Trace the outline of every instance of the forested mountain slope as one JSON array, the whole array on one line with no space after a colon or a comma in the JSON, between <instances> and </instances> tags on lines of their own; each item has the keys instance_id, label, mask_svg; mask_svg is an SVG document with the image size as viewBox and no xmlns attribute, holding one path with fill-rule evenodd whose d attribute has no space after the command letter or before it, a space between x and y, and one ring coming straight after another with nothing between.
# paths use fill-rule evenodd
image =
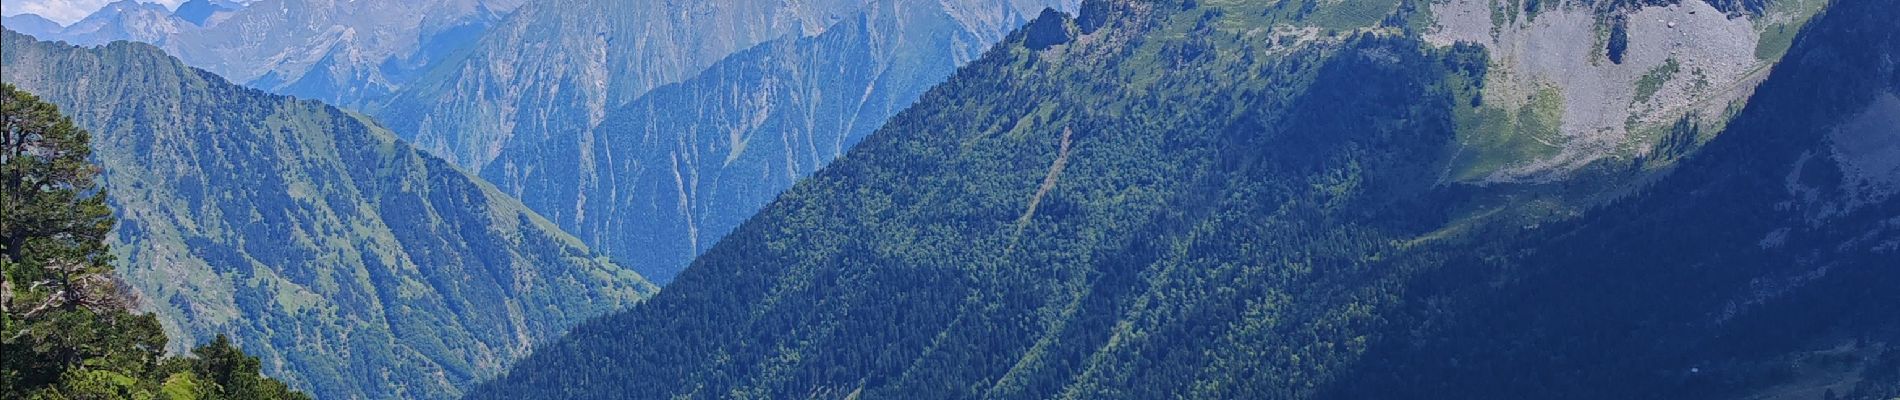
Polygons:
<instances>
[{"instance_id":1,"label":"forested mountain slope","mask_svg":"<svg viewBox=\"0 0 1900 400\"><path fill-rule=\"evenodd\" d=\"M666 282L696 256L793 183L830 162L988 46L1047 6L1058 3L979 1L943 2L876 1L816 36L779 39L734 54L681 83L661 86L625 105L610 110L598 128L560 134L540 142L505 149L481 174L594 246L656 281Z\"/></svg>"},{"instance_id":2,"label":"forested mountain slope","mask_svg":"<svg viewBox=\"0 0 1900 400\"><path fill-rule=\"evenodd\" d=\"M1900 394L1893 286L1900 227L1894 202L1896 65L1896 10L1881 0L1842 0L1812 27L1736 117L1675 118L1662 135L1615 142L1645 149L1529 180L1453 178L1474 117L1494 102L1495 45L1436 45L1415 30L1425 6L1395 1L1391 13L1353 13L1377 2L1292 3L1088 1L1075 19L1046 14L958 73L837 161L796 186L697 259L663 293L635 308L582 325L469 395L473 399L670 397L1177 398L1545 398L1701 398L1841 396L1882 400ZM1603 2L1586 4L1611 21L1655 6ZM1342 20L1385 26L1329 33ZM1549 198L1597 206L1548 208ZM1746 19L1750 8L1715 1L1738 16Z\"/></svg>"},{"instance_id":3,"label":"forested mountain slope","mask_svg":"<svg viewBox=\"0 0 1900 400\"><path fill-rule=\"evenodd\" d=\"M1267 11L1246 4L1087 2L1078 21L1048 12L942 84L830 166L796 186L703 255L663 292L638 308L584 325L473 395L477 399L550 395L584 398L698 396L801 397L808 393L1035 398L1052 396L1157 398L1191 393L1197 376L1209 372L1223 337L1293 338L1277 329L1365 325L1370 316L1352 309L1358 283L1368 260L1394 238L1425 233L1445 219L1443 213L1399 213L1408 203L1362 193L1418 193L1430 188L1438 170L1416 167L1447 154L1455 132L1454 110L1466 104L1485 68L1484 53L1470 46L1437 51L1416 40L1366 34L1311 37L1308 43L1280 45L1280 35L1241 24ZM1351 358L1351 346L1312 348L1288 373L1263 385L1301 387Z\"/></svg>"},{"instance_id":4,"label":"forested mountain slope","mask_svg":"<svg viewBox=\"0 0 1900 400\"><path fill-rule=\"evenodd\" d=\"M111 240L122 276L160 317L178 349L223 333L263 360L264 372L323 398L451 398L469 383L490 377L537 342L555 336L581 320L631 304L656 290L637 274L610 262L490 185L408 145L368 119L315 102L284 97L236 86L210 73L189 68L150 45L122 42L92 49L39 41L8 31L4 37L4 80L57 105L81 127L91 131L109 199L120 220Z\"/></svg>"}]
</instances>

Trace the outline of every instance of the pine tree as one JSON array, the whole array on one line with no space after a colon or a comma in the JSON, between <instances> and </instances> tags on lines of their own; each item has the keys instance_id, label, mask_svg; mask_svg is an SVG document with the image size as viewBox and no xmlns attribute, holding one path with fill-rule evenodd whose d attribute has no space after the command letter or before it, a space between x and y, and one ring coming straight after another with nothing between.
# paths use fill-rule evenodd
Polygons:
<instances>
[{"instance_id":1,"label":"pine tree","mask_svg":"<svg viewBox=\"0 0 1900 400\"><path fill-rule=\"evenodd\" d=\"M0 141L0 223L0 244L6 257L0 259L0 342L5 365L0 374L0 392L17 396L35 388L50 387L77 368L111 369L124 373L142 373L154 366L165 343L154 317L128 314L126 296L112 277L104 240L114 221L94 180L98 170L89 161L89 135L36 97L7 85L0 87Z\"/></svg>"},{"instance_id":2,"label":"pine tree","mask_svg":"<svg viewBox=\"0 0 1900 400\"><path fill-rule=\"evenodd\" d=\"M192 351L196 357L192 372L208 380L214 395L205 398L219 399L308 399L303 394L293 392L283 383L263 377L260 373L261 364L259 358L243 353L224 335L219 335L211 342Z\"/></svg>"}]
</instances>

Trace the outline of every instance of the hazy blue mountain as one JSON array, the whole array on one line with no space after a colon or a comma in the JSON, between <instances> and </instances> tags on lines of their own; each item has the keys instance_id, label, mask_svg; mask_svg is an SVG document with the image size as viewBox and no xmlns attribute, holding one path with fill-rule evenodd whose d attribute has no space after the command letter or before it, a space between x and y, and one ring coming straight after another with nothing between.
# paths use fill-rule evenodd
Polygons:
<instances>
[{"instance_id":1,"label":"hazy blue mountain","mask_svg":"<svg viewBox=\"0 0 1900 400\"><path fill-rule=\"evenodd\" d=\"M358 107L387 99L397 90L438 62L451 59L524 1L520 0L428 0L417 2L311 0L285 0L242 2L223 0L194 0L182 3L176 13L154 3L119 0L71 26L33 36L87 45L126 40L155 44L192 65L218 74L230 80L276 93L321 100L342 106Z\"/></svg>"},{"instance_id":2,"label":"hazy blue mountain","mask_svg":"<svg viewBox=\"0 0 1900 400\"><path fill-rule=\"evenodd\" d=\"M594 246L659 282L667 281L696 256L786 188L839 156L960 66L1040 10L1063 2L973 0L922 4L891 1L876 2L813 37L795 37L772 41L731 55L684 82L659 87L627 104L610 110L598 126L506 149L483 170L483 175Z\"/></svg>"},{"instance_id":3,"label":"hazy blue mountain","mask_svg":"<svg viewBox=\"0 0 1900 400\"><path fill-rule=\"evenodd\" d=\"M119 40L128 40L144 42L162 46L171 42L174 36L185 30L189 23L172 15L171 11L162 5L154 3L144 3L134 0L119 0L107 4L98 11L64 28L54 35L42 38L48 40L60 40L79 45L97 45Z\"/></svg>"},{"instance_id":4,"label":"hazy blue mountain","mask_svg":"<svg viewBox=\"0 0 1900 400\"><path fill-rule=\"evenodd\" d=\"M128 42L89 48L35 40L9 31L4 36L4 80L56 104L81 127L91 131L109 200L120 220L111 240L121 276L160 319L179 350L224 333L263 361L263 371L322 398L455 398L466 386L494 375L538 343L585 319L632 304L657 290L636 273L612 263L494 187L440 159L414 149L366 117L324 105L237 86L209 72L190 68L152 46Z\"/></svg>"},{"instance_id":5,"label":"hazy blue mountain","mask_svg":"<svg viewBox=\"0 0 1900 400\"><path fill-rule=\"evenodd\" d=\"M35 14L27 13L0 18L0 26L22 33L43 38L50 37L65 28L57 23Z\"/></svg>"},{"instance_id":6,"label":"hazy blue mountain","mask_svg":"<svg viewBox=\"0 0 1900 400\"><path fill-rule=\"evenodd\" d=\"M1896 315L1900 214L1900 63L1900 11L1881 0L1839 0L1811 25L1786 2L1516 2L1491 5L1475 18L1411 1L1280 2L1090 0L1074 16L1045 12L711 247L662 292L638 307L584 324L470 394L469 398L1321 398L1892 398L1900 393L1900 315ZM1551 66L1606 73L1602 89L1567 80L1546 91L1512 92L1546 78L1512 81ZM1655 71L1673 47L1680 73L1748 82L1739 102L1728 89L1695 90ZM1542 39L1554 25L1605 35L1570 59ZM1763 16L1800 16L1791 28L1649 30ZM1446 28L1471 28L1526 35L1519 41L1445 43ZM1572 131L1608 117L1632 118L1625 131ZM1687 42L1679 37L1745 32L1740 43ZM1614 100L1612 109L1571 110L1571 97ZM1652 137L1644 120L1670 114L1672 122ZM1760 62L1773 72L1715 70ZM1725 57L1748 60L1736 66L1691 62ZM1700 115L1703 100L1731 113ZM1659 12L1681 20L1636 22ZM1784 34L1787 46L1759 44Z\"/></svg>"},{"instance_id":7,"label":"hazy blue mountain","mask_svg":"<svg viewBox=\"0 0 1900 400\"><path fill-rule=\"evenodd\" d=\"M861 9L869 0L825 0L790 2L749 0L718 2L581 0L528 3L452 61L440 63L390 101L370 110L396 132L425 149L472 170L479 170L506 148L531 145L552 136L586 131L603 121L609 111L661 85L686 79L736 51L782 37L813 35Z\"/></svg>"},{"instance_id":8,"label":"hazy blue mountain","mask_svg":"<svg viewBox=\"0 0 1900 400\"><path fill-rule=\"evenodd\" d=\"M189 30L166 49L192 65L210 70L227 78L276 93L323 100L335 104L355 107L385 99L431 66L474 42L482 33L523 2L519 0L431 0L414 2L305 0L254 2L206 29Z\"/></svg>"}]
</instances>

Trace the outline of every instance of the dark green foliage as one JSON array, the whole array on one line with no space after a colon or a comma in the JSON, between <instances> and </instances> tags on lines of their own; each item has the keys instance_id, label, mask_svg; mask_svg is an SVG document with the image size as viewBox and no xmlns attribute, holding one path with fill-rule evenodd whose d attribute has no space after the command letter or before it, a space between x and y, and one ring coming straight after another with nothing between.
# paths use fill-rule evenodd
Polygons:
<instances>
[{"instance_id":1,"label":"dark green foliage","mask_svg":"<svg viewBox=\"0 0 1900 400\"><path fill-rule=\"evenodd\" d=\"M225 335L219 335L211 342L192 351L193 358L190 364L190 371L202 381L209 393L201 398L210 399L276 399L309 398L291 390L281 382L264 377L260 373L260 361L255 357L245 354L235 347Z\"/></svg>"},{"instance_id":2,"label":"dark green foliage","mask_svg":"<svg viewBox=\"0 0 1900 400\"><path fill-rule=\"evenodd\" d=\"M96 169L89 161L89 134L75 126L52 105L9 84L0 84L0 165L0 245L0 347L5 364L0 373L0 394L15 397L60 386L65 375L92 360L111 360L104 365L131 373L143 372L155 360L132 356L154 351L165 342L152 317L129 315L116 282L111 279L105 237L112 225L111 213L95 184Z\"/></svg>"},{"instance_id":3,"label":"dark green foliage","mask_svg":"<svg viewBox=\"0 0 1900 400\"><path fill-rule=\"evenodd\" d=\"M1638 170L1651 163L1675 161L1688 155L1698 147L1701 136L1701 123L1700 118L1694 115L1689 115L1679 119L1647 155L1637 158L1635 162Z\"/></svg>"},{"instance_id":4,"label":"dark green foliage","mask_svg":"<svg viewBox=\"0 0 1900 400\"><path fill-rule=\"evenodd\" d=\"M62 107L75 124L92 132L107 201L118 215L118 226L107 238L118 261L117 276L136 291L174 340L170 349L179 353L222 334L260 359L265 373L324 398L450 398L466 384L492 376L538 341L554 337L579 321L632 304L656 289L637 274L613 264L491 186L445 162L418 151L364 117L327 106L240 87L203 71L187 68L151 46L122 42L90 49L37 41L8 31L0 58L5 80Z\"/></svg>"},{"instance_id":5,"label":"dark green foliage","mask_svg":"<svg viewBox=\"0 0 1900 400\"><path fill-rule=\"evenodd\" d=\"M102 240L112 226L110 211L105 205L105 195L96 189L94 180L97 170L90 162L89 135L59 114L56 107L10 85L6 85L0 96L0 169L6 174L0 183L0 250L10 263L24 263L31 259L39 263L61 258L86 274L107 268ZM74 296L80 295L69 279L61 279L59 291ZM24 271L23 283L51 278L32 271ZM2 282L13 282L10 276Z\"/></svg>"},{"instance_id":6,"label":"dark green foliage","mask_svg":"<svg viewBox=\"0 0 1900 400\"><path fill-rule=\"evenodd\" d=\"M0 261L0 351L0 397L12 399L151 399L163 394L166 399L285 399L308 398L259 373L256 360L244 354L222 338L194 359L162 358L167 340L155 316L132 314L130 297L111 274L105 238L114 220L95 181L96 169L87 158L90 153L89 134L61 115L56 107L7 83L0 88L0 184L0 199L6 210L0 217L0 234L4 234L5 255ZM191 372L219 364L218 359L249 360L248 364L216 367L220 372L205 392L178 392L172 388L193 383Z\"/></svg>"}]
</instances>

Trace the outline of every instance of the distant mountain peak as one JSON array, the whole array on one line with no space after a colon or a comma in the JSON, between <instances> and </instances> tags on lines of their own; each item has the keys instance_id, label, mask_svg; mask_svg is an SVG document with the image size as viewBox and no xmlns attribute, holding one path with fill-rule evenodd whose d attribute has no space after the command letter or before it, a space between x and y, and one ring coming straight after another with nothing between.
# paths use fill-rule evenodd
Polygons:
<instances>
[{"instance_id":1,"label":"distant mountain peak","mask_svg":"<svg viewBox=\"0 0 1900 400\"><path fill-rule=\"evenodd\" d=\"M141 2L136 0L120 0L109 3L100 10L100 12L123 12L131 10L146 10L171 11L161 4Z\"/></svg>"},{"instance_id":2,"label":"distant mountain peak","mask_svg":"<svg viewBox=\"0 0 1900 400\"><path fill-rule=\"evenodd\" d=\"M30 13L16 15L0 18L0 26L21 33L41 38L47 38L57 33L64 27L56 22L39 15Z\"/></svg>"},{"instance_id":3,"label":"distant mountain peak","mask_svg":"<svg viewBox=\"0 0 1900 400\"><path fill-rule=\"evenodd\" d=\"M41 21L58 26L58 23L35 13L24 13L5 17L3 19L8 25L17 21L21 22L32 21Z\"/></svg>"},{"instance_id":4,"label":"distant mountain peak","mask_svg":"<svg viewBox=\"0 0 1900 400\"><path fill-rule=\"evenodd\" d=\"M56 39L82 45L97 45L119 40L138 41L163 46L173 37L177 35L190 24L172 15L171 11L162 5L154 3L144 3L132 0L120 0L106 5L96 12L66 27L47 39Z\"/></svg>"}]
</instances>

